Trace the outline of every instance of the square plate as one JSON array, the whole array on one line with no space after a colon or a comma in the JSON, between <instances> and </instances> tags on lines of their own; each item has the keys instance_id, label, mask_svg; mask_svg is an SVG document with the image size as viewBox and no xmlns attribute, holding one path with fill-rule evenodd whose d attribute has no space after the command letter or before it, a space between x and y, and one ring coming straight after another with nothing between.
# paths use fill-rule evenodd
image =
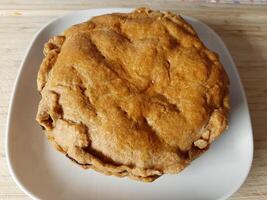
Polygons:
<instances>
[{"instance_id":1,"label":"square plate","mask_svg":"<svg viewBox=\"0 0 267 200\"><path fill-rule=\"evenodd\" d=\"M228 130L217 140L213 143L208 151L180 173L176 175L165 175L151 183L138 182L127 178L119 178L111 176L105 176L92 170L84 170L72 163L50 145L35 120L36 111L40 98L36 88L36 78L43 56L42 52L44 43L52 36L62 33L64 29L74 24L88 20L92 16L115 12L129 12L133 9L114 8L110 9L95 9L79 11L62 17L51 22L37 33L31 44L23 61L16 82L10 106L7 129L6 152L9 169L15 181L23 191L33 198L42 199L72 200L77 199L140 199L195 199L202 200L226 199L240 187L246 178L250 169L253 156L253 139L249 112L243 88L234 63L225 45L216 33L203 23L191 17L183 16L195 29L206 46L220 55L220 59L228 74L231 82L230 91L231 110Z\"/></svg>"}]
</instances>

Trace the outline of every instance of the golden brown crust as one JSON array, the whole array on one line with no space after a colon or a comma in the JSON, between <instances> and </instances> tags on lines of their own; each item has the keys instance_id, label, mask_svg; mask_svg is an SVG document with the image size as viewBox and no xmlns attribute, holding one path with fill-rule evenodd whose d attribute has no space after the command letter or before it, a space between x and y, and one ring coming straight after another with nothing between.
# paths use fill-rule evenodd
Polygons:
<instances>
[{"instance_id":1,"label":"golden brown crust","mask_svg":"<svg viewBox=\"0 0 267 200\"><path fill-rule=\"evenodd\" d=\"M207 150L210 143L223 132L227 125L227 115L229 108L229 80L216 54L207 49L199 39L193 28L179 16L141 8L131 13L125 14L110 14L95 17L88 21L81 24L75 25L65 31L62 36L57 36L49 40L45 47L45 56L39 71L37 81L38 89L42 96L37 115L37 121L45 128L45 132L49 140L61 151L78 164L86 168L91 168L108 175L125 176L144 181L152 181L165 173L177 173L185 167L197 156Z\"/></svg>"}]
</instances>

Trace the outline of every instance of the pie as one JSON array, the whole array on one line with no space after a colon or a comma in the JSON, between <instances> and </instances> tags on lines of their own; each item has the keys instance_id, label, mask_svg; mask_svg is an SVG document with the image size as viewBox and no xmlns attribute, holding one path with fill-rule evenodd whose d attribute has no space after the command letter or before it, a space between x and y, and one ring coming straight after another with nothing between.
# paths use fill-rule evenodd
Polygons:
<instances>
[{"instance_id":1,"label":"pie","mask_svg":"<svg viewBox=\"0 0 267 200\"><path fill-rule=\"evenodd\" d=\"M91 168L104 174L122 177L126 176L137 180L150 182L164 174L176 174L189 165L191 161L208 149L210 145L227 127L227 114L229 110L229 80L217 54L211 51L201 42L193 28L181 17L168 12L153 11L147 8L140 8L130 13L116 13L97 16L83 23L72 26L59 35L50 39L44 46L44 57L38 73L37 84L41 97L36 119L43 128L48 140L60 151L77 164L85 168Z\"/></svg>"}]
</instances>

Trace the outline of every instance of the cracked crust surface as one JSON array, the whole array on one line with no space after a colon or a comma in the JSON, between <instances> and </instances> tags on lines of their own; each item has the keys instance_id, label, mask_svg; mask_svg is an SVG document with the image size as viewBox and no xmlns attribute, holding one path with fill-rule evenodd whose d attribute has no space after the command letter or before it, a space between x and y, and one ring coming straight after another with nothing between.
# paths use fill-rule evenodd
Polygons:
<instances>
[{"instance_id":1,"label":"cracked crust surface","mask_svg":"<svg viewBox=\"0 0 267 200\"><path fill-rule=\"evenodd\" d=\"M227 126L227 115L229 108L229 80L216 54L207 49L199 39L194 29L179 16L142 8L126 14L118 13L99 16L93 18L86 22L72 26L59 36L55 36L46 43L44 49L45 57L40 67L37 79L38 89L42 97L40 102L36 119L40 125L44 127L47 137L56 147L60 151L76 163L86 168L90 168L108 175L125 176L144 181L151 181L166 173L177 173L185 167L196 157L207 150L211 142L221 134Z\"/></svg>"}]
</instances>

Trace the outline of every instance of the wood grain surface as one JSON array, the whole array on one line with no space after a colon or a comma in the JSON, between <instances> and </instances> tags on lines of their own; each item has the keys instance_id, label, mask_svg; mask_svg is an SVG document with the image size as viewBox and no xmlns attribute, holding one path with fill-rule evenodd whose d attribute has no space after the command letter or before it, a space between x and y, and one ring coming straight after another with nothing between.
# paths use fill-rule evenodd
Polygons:
<instances>
[{"instance_id":1,"label":"wood grain surface","mask_svg":"<svg viewBox=\"0 0 267 200\"><path fill-rule=\"evenodd\" d=\"M148 6L155 9L168 10L198 18L214 29L223 39L230 51L236 64L245 88L251 113L254 135L254 142L255 148L254 155L254 159L251 171L245 184L230 198L234 200L260 200L267 199L267 5L256 5L216 4L198 3L185 3L171 0L163 1L141 1L135 0L130 2L125 0L101 1L88 1L82 0L76 1L68 0L64 1L44 0L38 0L34 1L26 0L0 0L0 200L22 200L29 199L15 184L8 171L5 154L5 132L9 101L11 97L12 90L19 67L29 44L33 37L40 28L50 20L75 10L104 7L133 7Z\"/></svg>"}]
</instances>

